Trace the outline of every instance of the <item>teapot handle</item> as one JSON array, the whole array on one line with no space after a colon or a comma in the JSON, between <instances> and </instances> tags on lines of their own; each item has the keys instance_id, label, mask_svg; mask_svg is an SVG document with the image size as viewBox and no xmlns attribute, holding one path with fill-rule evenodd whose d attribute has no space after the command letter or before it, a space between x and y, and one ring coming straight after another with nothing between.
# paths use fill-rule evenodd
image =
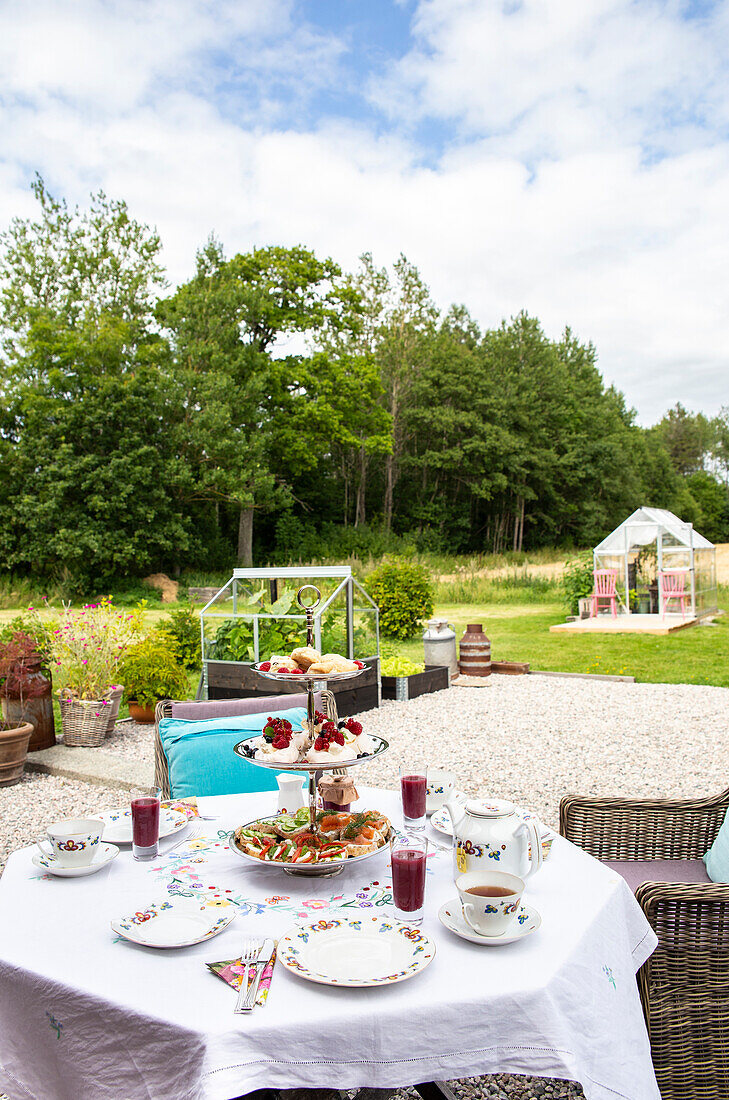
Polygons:
<instances>
[{"instance_id":1,"label":"teapot handle","mask_svg":"<svg viewBox=\"0 0 729 1100\"><path fill-rule=\"evenodd\" d=\"M539 823L537 819L533 818L521 823L528 835L531 852L530 861L530 865L524 877L527 878L540 869L543 863L543 855Z\"/></svg>"}]
</instances>

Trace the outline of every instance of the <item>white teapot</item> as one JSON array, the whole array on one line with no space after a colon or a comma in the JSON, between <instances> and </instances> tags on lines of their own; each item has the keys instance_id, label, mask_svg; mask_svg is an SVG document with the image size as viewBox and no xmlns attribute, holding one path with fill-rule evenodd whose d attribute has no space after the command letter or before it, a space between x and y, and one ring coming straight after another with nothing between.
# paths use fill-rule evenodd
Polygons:
<instances>
[{"instance_id":1,"label":"white teapot","mask_svg":"<svg viewBox=\"0 0 729 1100\"><path fill-rule=\"evenodd\" d=\"M538 819L523 820L517 816L512 802L496 800L465 799L463 795L453 791L446 804L452 823L454 842L454 877L469 871L502 871L525 879L541 867L543 859Z\"/></svg>"}]
</instances>

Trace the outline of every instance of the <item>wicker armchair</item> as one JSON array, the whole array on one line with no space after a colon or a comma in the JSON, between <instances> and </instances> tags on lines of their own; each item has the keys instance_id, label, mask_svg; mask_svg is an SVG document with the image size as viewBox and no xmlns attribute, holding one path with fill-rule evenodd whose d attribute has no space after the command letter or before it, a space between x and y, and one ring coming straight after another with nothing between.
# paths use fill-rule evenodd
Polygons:
<instances>
[{"instance_id":1,"label":"wicker armchair","mask_svg":"<svg viewBox=\"0 0 729 1100\"><path fill-rule=\"evenodd\" d=\"M658 938L660 944L638 973L638 984L651 1045L654 1068L663 1100L727 1100L729 1096L729 885L645 881L635 889L636 898ZM713 843L729 806L729 789L716 797L696 800L647 800L565 797L560 804L560 834L602 861L699 860Z\"/></svg>"},{"instance_id":2,"label":"wicker armchair","mask_svg":"<svg viewBox=\"0 0 729 1100\"><path fill-rule=\"evenodd\" d=\"M306 704L306 695L261 696L243 700L183 701L161 700L155 708L155 749L154 782L161 790L163 799L170 799L170 783L168 762L162 744L159 731L159 723L162 718L171 717L195 720L229 717L245 714L267 712L273 714L279 711ZM337 722L337 711L334 695L327 690L314 694L315 705L333 721Z\"/></svg>"}]
</instances>

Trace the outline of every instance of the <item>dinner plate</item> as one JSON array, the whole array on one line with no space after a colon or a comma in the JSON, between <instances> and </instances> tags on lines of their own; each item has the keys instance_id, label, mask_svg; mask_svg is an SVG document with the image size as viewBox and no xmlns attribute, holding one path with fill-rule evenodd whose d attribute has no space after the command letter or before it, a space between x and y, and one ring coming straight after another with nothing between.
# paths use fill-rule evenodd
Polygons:
<instances>
[{"instance_id":1,"label":"dinner plate","mask_svg":"<svg viewBox=\"0 0 729 1100\"><path fill-rule=\"evenodd\" d=\"M320 920L312 924L293 926L278 942L277 957L290 972L315 983L348 987L372 987L393 984L413 977L429 965L436 953L435 943L420 928L379 917L365 917L356 920L348 919Z\"/></svg>"},{"instance_id":2,"label":"dinner plate","mask_svg":"<svg viewBox=\"0 0 729 1100\"><path fill-rule=\"evenodd\" d=\"M130 806L97 813L90 815L93 819L104 821L103 840L115 844L132 844L132 823ZM176 810L160 809L160 822L159 839L165 838L185 827L190 819L186 813Z\"/></svg>"},{"instance_id":3,"label":"dinner plate","mask_svg":"<svg viewBox=\"0 0 729 1100\"><path fill-rule=\"evenodd\" d=\"M463 916L460 900L457 897L439 907L438 917L441 923L449 930L469 942L483 946L503 946L526 938L541 926L541 917L535 908L522 904L511 927L500 935L491 937L483 936L472 929Z\"/></svg>"},{"instance_id":4,"label":"dinner plate","mask_svg":"<svg viewBox=\"0 0 729 1100\"><path fill-rule=\"evenodd\" d=\"M32 862L36 867L59 877L83 877L93 874L109 864L119 853L119 848L110 843L101 842L98 850L89 864L80 866L65 866L51 856L36 850L32 857Z\"/></svg>"},{"instance_id":5,"label":"dinner plate","mask_svg":"<svg viewBox=\"0 0 729 1100\"><path fill-rule=\"evenodd\" d=\"M234 920L236 909L226 910L222 915L219 908L214 906L201 906L196 898L186 898L174 896L152 904L138 911L111 921L111 928L119 936L139 945L157 948L178 948L193 945L213 937L226 928Z\"/></svg>"}]
</instances>

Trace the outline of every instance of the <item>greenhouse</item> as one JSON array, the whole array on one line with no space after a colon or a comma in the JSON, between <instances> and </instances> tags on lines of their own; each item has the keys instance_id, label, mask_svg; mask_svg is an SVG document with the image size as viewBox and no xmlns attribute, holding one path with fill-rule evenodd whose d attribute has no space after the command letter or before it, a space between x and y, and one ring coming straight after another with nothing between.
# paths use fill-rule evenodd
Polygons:
<instances>
[{"instance_id":1,"label":"greenhouse","mask_svg":"<svg viewBox=\"0 0 729 1100\"><path fill-rule=\"evenodd\" d=\"M713 544L687 523L668 510L642 507L634 512L593 550L594 570L611 570L617 574L616 592L621 614L657 615L661 617L678 614L690 620L717 613L716 551ZM684 596L679 608L677 592Z\"/></svg>"},{"instance_id":2,"label":"greenhouse","mask_svg":"<svg viewBox=\"0 0 729 1100\"><path fill-rule=\"evenodd\" d=\"M300 566L289 567L236 568L228 581L203 608L200 615L203 665L200 692L203 698L244 698L254 694L301 690L295 685L271 685L252 670L252 663L268 659L273 653L286 654L306 641L306 615L295 599L297 590L303 584L313 584L321 591L321 599L313 613L314 645L321 652L332 652L367 661L368 667L352 687L347 683L335 687L340 715L353 712L356 704L362 709L379 704L380 690L379 663L379 609L352 574L350 566Z\"/></svg>"}]
</instances>

